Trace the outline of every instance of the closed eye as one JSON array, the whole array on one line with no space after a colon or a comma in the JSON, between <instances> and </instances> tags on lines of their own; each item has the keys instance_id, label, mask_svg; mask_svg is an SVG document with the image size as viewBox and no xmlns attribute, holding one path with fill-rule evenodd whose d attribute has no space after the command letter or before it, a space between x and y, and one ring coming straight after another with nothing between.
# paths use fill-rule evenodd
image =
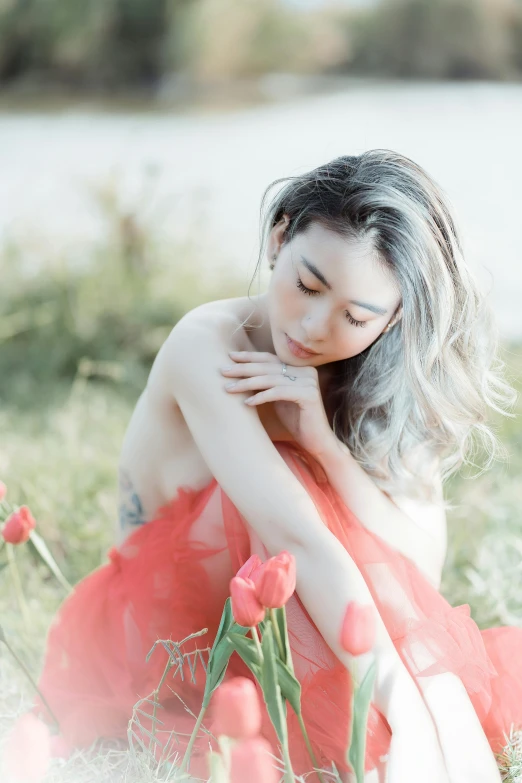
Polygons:
<instances>
[{"instance_id":1,"label":"closed eye","mask_svg":"<svg viewBox=\"0 0 522 783\"><path fill-rule=\"evenodd\" d=\"M297 286L300 290L309 295L319 294L320 292L314 289L311 289L305 286L300 278L298 276ZM346 311L346 316L349 321L355 326L366 327L366 322L356 320L352 317L348 311Z\"/></svg>"}]
</instances>

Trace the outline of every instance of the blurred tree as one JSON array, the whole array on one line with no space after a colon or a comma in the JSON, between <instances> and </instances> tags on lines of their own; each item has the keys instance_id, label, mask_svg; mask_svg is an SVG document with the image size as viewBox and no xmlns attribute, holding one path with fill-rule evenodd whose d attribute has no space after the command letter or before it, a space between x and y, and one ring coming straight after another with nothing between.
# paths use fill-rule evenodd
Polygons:
<instances>
[{"instance_id":1,"label":"blurred tree","mask_svg":"<svg viewBox=\"0 0 522 783\"><path fill-rule=\"evenodd\" d=\"M63 85L110 92L138 89L152 92L163 86L170 74L187 77L188 84L256 77L271 72L315 73L324 71L426 78L519 78L522 68L522 0L382 0L376 5L357 8L331 3L303 12L280 0L0 0L0 85L23 80L39 85Z\"/></svg>"},{"instance_id":2,"label":"blurred tree","mask_svg":"<svg viewBox=\"0 0 522 783\"><path fill-rule=\"evenodd\" d=\"M185 18L184 26L187 68L198 82L254 77L269 72L313 73L342 61L344 55L345 39L338 31L333 13L321 10L304 15L286 7L278 0L193 0Z\"/></svg>"},{"instance_id":3,"label":"blurred tree","mask_svg":"<svg viewBox=\"0 0 522 783\"><path fill-rule=\"evenodd\" d=\"M403 77L446 78L507 78L514 75L513 51L508 21L517 0L383 0L375 9L354 14L348 24L351 41L351 56L345 64L345 69Z\"/></svg>"},{"instance_id":4,"label":"blurred tree","mask_svg":"<svg viewBox=\"0 0 522 783\"><path fill-rule=\"evenodd\" d=\"M514 68L518 73L522 73L522 0L515 0L509 7L507 17L507 23L511 41L512 51L512 57Z\"/></svg>"},{"instance_id":5,"label":"blurred tree","mask_svg":"<svg viewBox=\"0 0 522 783\"><path fill-rule=\"evenodd\" d=\"M151 86L161 78L164 67L164 47L168 25L176 25L178 11L187 5L187 0L65 0L0 0L0 82L6 82L31 73L37 78L104 89L112 89L124 86Z\"/></svg>"}]
</instances>

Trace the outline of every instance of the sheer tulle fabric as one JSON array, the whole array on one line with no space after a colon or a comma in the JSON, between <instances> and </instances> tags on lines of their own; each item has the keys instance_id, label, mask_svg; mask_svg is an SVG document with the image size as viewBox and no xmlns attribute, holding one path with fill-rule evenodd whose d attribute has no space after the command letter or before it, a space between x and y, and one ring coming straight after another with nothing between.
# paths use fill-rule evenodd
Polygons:
<instances>
[{"instance_id":1,"label":"sheer tulle fabric","mask_svg":"<svg viewBox=\"0 0 522 783\"><path fill-rule=\"evenodd\" d=\"M108 562L82 580L63 603L49 631L45 658L39 686L61 724L62 735L74 746L86 747L99 737L125 737L137 700L149 697L160 682L169 653L159 644L147 663L145 657L157 639L179 641L206 627L209 633L183 644L182 653L211 647L220 620L230 579L254 551L264 559L269 556L255 532L214 479L203 490L181 490L175 500L158 511L156 519L135 530L119 549L111 548ZM365 528L331 487L321 466L297 445L275 440L275 446L311 496L325 525L332 531L358 565L403 662L416 679L448 671L460 676L494 751L499 752L512 723L522 727L522 666L519 655L522 645L522 628L502 627L480 631L471 617L468 604L452 607L424 578L415 565ZM296 593L286 606L294 667L302 686L303 716L313 748L322 767L346 770L345 753L349 726L350 674L327 646ZM205 673L200 656L192 655L193 666L166 678L159 695L157 736L166 748L183 754L195 722L201 704ZM387 721L372 704L368 723L366 769L371 769L387 755L391 734ZM312 768L296 717L288 707L288 724L290 751L295 774L304 774ZM190 768L193 775L208 778L207 751L218 743L202 729L199 733ZM132 728L148 746L152 705L143 701L138 714L144 733L134 722ZM226 676L252 676L242 661L234 653ZM279 757L276 735L265 710L263 732ZM202 724L212 733L212 702ZM33 710L45 720L49 719L38 697Z\"/></svg>"}]
</instances>

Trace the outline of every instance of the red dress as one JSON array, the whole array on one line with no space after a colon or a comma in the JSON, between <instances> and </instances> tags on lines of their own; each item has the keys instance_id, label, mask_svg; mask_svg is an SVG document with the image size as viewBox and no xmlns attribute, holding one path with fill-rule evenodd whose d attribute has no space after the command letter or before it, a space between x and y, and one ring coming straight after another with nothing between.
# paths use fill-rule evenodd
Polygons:
<instances>
[{"instance_id":1,"label":"red dress","mask_svg":"<svg viewBox=\"0 0 522 783\"><path fill-rule=\"evenodd\" d=\"M252 554L253 531L215 479L200 491L180 489L177 497L158 511L155 519L135 530L119 548L112 547L108 562L80 581L61 606L49 630L44 664L39 686L60 722L62 735L72 746L87 747L98 737L126 737L134 706L157 688L169 657L166 649L159 644L146 663L146 657L157 639L178 641L206 627L209 632L183 645L183 653L211 647L219 624L231 577ZM334 533L359 567L400 656L414 678L450 671L460 676L494 752L501 751L512 723L522 728L522 628L500 627L480 631L470 615L469 604L452 607L408 559L394 550L360 523L329 483L321 466L295 443L273 441L276 448L310 494L325 525ZM345 751L348 733L350 675L322 638L296 593L286 607L293 663L301 684L304 722L320 765L330 770L332 760L339 770L346 770ZM188 664L174 676L172 669L160 690L157 735L167 749L183 754L195 722L180 700L198 716L206 677L201 656L194 654L192 675ZM366 769L372 769L389 748L391 733L387 721L372 704L368 723ZM290 753L295 775L311 772L312 766L293 710L287 707ZM200 728L190 767L192 775L208 779L207 751L218 746L214 739ZM211 546L191 535L194 523L204 518L216 537ZM132 728L148 747L152 720L140 712ZM230 660L227 676L253 676L235 653ZM265 711L263 731L279 756L275 732ZM37 697L33 711L48 722L47 712ZM212 732L212 700L202 725ZM138 709L150 715L153 706L145 700Z\"/></svg>"}]
</instances>

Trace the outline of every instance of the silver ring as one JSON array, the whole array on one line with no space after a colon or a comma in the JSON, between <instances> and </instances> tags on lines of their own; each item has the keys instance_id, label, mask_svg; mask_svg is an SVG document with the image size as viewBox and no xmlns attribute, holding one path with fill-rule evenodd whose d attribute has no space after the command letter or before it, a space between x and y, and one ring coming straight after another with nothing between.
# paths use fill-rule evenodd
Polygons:
<instances>
[{"instance_id":1,"label":"silver ring","mask_svg":"<svg viewBox=\"0 0 522 783\"><path fill-rule=\"evenodd\" d=\"M287 372L287 367L286 363L283 363L282 368L282 374L289 379L289 380L294 381L297 379L297 376L288 375Z\"/></svg>"}]
</instances>

